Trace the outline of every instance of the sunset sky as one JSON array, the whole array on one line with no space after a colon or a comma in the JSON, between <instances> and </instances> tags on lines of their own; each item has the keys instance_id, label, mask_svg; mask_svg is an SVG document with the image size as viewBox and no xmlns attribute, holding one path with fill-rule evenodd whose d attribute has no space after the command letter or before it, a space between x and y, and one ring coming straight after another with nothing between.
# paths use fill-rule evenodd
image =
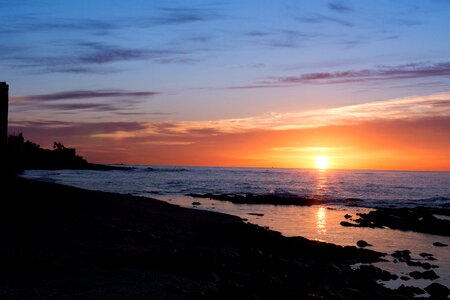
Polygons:
<instances>
[{"instance_id":1,"label":"sunset sky","mask_svg":"<svg viewBox=\"0 0 450 300\"><path fill-rule=\"evenodd\" d=\"M79 154L93 162L143 164L275 167L315 167L316 157L328 157L330 168L359 169L450 170L450 0L436 0L281 1L263 0L233 1L54 1L0 0L0 80L10 84L10 134L23 132L26 138L49 148L57 140L69 147L76 147Z\"/></svg>"}]
</instances>

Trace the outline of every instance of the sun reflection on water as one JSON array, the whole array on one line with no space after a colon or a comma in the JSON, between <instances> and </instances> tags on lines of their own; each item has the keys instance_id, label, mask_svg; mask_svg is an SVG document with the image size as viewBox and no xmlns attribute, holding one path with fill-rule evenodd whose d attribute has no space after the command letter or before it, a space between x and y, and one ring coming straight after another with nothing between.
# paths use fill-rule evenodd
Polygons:
<instances>
[{"instance_id":1,"label":"sun reflection on water","mask_svg":"<svg viewBox=\"0 0 450 300\"><path fill-rule=\"evenodd\" d=\"M318 234L326 234L327 231L326 226L326 209L323 207L321 207L317 210L316 215L316 226Z\"/></svg>"},{"instance_id":2,"label":"sun reflection on water","mask_svg":"<svg viewBox=\"0 0 450 300\"><path fill-rule=\"evenodd\" d=\"M325 196L329 194L329 183L328 176L329 176L328 172L322 171L316 174L315 190L314 193L317 196Z\"/></svg>"}]
</instances>

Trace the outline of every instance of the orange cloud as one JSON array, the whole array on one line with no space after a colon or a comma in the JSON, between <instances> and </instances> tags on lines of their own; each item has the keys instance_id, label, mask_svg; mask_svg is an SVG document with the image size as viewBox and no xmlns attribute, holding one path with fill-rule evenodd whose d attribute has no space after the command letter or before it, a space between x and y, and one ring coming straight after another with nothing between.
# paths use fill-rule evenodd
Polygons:
<instances>
[{"instance_id":1,"label":"orange cloud","mask_svg":"<svg viewBox=\"0 0 450 300\"><path fill-rule=\"evenodd\" d=\"M117 162L147 164L200 165L277 167L315 167L315 156L326 155L330 160L331 167L343 169L396 169L429 170L450 170L450 92L426 96L403 98L342 107L305 112L277 114L273 113L249 118L222 120L200 121L109 123L86 123L71 127L70 123L63 123L55 127L53 121L44 132L45 126L35 128L37 135L52 137L60 135L90 160L105 163Z\"/></svg>"}]
</instances>

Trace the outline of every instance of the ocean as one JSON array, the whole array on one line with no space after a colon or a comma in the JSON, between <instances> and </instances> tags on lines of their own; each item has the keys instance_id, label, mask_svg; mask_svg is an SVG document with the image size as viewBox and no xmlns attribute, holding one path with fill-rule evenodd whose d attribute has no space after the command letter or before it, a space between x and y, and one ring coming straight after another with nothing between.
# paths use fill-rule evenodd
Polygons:
<instances>
[{"instance_id":1,"label":"ocean","mask_svg":"<svg viewBox=\"0 0 450 300\"><path fill-rule=\"evenodd\" d=\"M336 170L248 168L202 167L168 166L138 166L130 165L131 170L111 171L66 170L29 170L24 173L23 177L59 183L92 190L121 193L154 198L184 207L215 211L238 216L249 222L281 232L284 236L301 236L311 239L345 246L355 245L358 240L364 240L373 245L371 249L389 254L397 250L410 250L414 259L423 259L418 255L423 252L432 253L437 260L433 263L439 267L434 270L440 278L435 281L450 287L450 247L433 247L433 242L439 242L450 245L450 237L389 229L358 228L341 226L340 222L345 220L344 215L348 214L356 217L356 213L364 213L378 207L434 207L450 209L450 172L375 171L359 170ZM235 204L228 202L185 196L189 194L252 194L263 195L272 194L287 197L299 196L320 199L324 204L309 206L296 206L249 204ZM402 276L421 268L395 263L393 258L387 254L388 262L375 264L379 267ZM430 284L428 280L410 280L406 281L398 280L382 283L389 287L397 287L402 284L424 287ZM436 216L440 218L449 218L445 216Z\"/></svg>"},{"instance_id":2,"label":"ocean","mask_svg":"<svg viewBox=\"0 0 450 300\"><path fill-rule=\"evenodd\" d=\"M173 195L181 196L190 193L204 194L208 193L219 194L274 194L303 196L319 198L337 205L349 203L346 199L359 200L357 205L367 207L409 207L424 206L450 208L450 172L375 171L349 170L328 170L324 171L309 169L282 169L248 168L142 166L141 166L128 166L134 168L126 171L87 171L69 170L47 171L41 170L27 171L26 177L30 177L56 181L62 183L84 188L114 192L135 194L140 196Z\"/></svg>"}]
</instances>

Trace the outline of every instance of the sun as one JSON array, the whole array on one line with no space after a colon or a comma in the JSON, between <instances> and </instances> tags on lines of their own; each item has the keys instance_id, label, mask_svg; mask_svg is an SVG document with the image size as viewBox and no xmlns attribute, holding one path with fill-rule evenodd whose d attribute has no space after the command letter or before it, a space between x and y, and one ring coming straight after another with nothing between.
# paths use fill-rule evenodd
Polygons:
<instances>
[{"instance_id":1,"label":"sun","mask_svg":"<svg viewBox=\"0 0 450 300\"><path fill-rule=\"evenodd\" d=\"M319 169L323 170L328 168L329 166L329 158L326 156L318 156L315 158L316 168Z\"/></svg>"}]
</instances>

